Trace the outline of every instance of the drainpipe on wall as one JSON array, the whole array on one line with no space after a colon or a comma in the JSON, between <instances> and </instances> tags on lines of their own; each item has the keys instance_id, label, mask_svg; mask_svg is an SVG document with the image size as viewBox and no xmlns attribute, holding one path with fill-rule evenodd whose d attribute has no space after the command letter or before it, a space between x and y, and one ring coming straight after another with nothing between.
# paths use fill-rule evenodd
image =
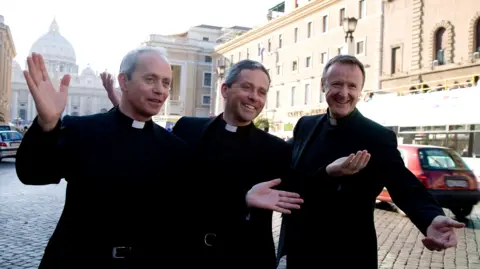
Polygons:
<instances>
[{"instance_id":1,"label":"drainpipe on wall","mask_svg":"<svg viewBox=\"0 0 480 269\"><path fill-rule=\"evenodd\" d=\"M384 47L384 38L385 24L384 20L385 14L384 16L386 2L387 1L383 0L379 2L381 6L380 8L379 29L378 38L379 42L378 43L378 53L377 58L378 62L377 63L378 69L376 82L376 86L377 90L381 89L381 79L383 72L383 63L384 53L383 55L384 50L383 45Z\"/></svg>"}]
</instances>

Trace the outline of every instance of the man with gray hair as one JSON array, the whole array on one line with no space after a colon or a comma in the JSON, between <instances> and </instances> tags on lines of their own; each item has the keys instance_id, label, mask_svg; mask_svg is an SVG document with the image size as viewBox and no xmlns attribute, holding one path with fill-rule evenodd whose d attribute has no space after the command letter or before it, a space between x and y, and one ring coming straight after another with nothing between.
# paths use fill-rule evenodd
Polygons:
<instances>
[{"instance_id":1,"label":"man with gray hair","mask_svg":"<svg viewBox=\"0 0 480 269\"><path fill-rule=\"evenodd\" d=\"M152 116L158 114L169 93L172 76L171 68L162 51L155 48L143 47L128 53L122 61L118 78L123 94L119 106L106 113L86 116L61 116L66 105L70 75L65 75L62 79L59 92L55 89L46 71L42 56L35 53L27 59L28 67L25 76L39 114L27 132L18 150L16 162L17 175L21 182L28 185L58 184L64 178L67 182L65 205L62 215L45 251L40 268L161 268L160 264L175 264L177 268L189 267L192 260L183 258L188 234L186 215L176 203L178 193L172 190L184 189L183 184L189 184L184 172L189 170L190 151L188 146L178 138L152 122Z\"/></svg>"},{"instance_id":2,"label":"man with gray hair","mask_svg":"<svg viewBox=\"0 0 480 269\"><path fill-rule=\"evenodd\" d=\"M206 180L198 180L192 185L196 191L193 196L198 209L193 214L196 220L192 228L195 232L192 242L195 258L198 262L198 267L217 268L235 268L268 269L276 268L275 250L272 232L272 211L290 214L292 210L298 209L303 201L298 194L274 189L290 174L291 147L283 140L254 127L252 122L264 108L270 83L270 76L262 64L251 60L242 60L231 67L221 88L221 94L225 101L225 112L214 118L183 117L174 125L173 133L196 148L195 155L198 167L195 171L201 171L208 167L213 167ZM113 93L113 87L106 90ZM113 99L114 104L119 102Z\"/></svg>"}]
</instances>

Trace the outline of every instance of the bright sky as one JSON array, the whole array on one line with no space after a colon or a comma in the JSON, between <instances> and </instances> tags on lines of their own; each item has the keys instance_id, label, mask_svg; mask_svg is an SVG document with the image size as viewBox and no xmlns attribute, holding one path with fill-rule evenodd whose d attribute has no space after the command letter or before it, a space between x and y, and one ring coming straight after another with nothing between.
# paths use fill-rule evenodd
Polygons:
<instances>
[{"instance_id":1,"label":"bright sky","mask_svg":"<svg viewBox=\"0 0 480 269\"><path fill-rule=\"evenodd\" d=\"M78 64L81 71L88 63L93 69L101 72L107 68L110 72L117 72L122 57L130 50L138 46L145 41L150 34L171 34L186 31L189 27L201 24L207 24L227 27L236 25L250 27L266 21L267 10L282 0L174 0L170 1L162 0L110 0L83 0L79 1L65 0L0 0L0 15L4 16L5 22L11 29L17 53L16 59L23 68L27 56L33 43L44 34L48 32L50 24L55 16L60 29L60 33L74 46Z\"/></svg>"}]
</instances>

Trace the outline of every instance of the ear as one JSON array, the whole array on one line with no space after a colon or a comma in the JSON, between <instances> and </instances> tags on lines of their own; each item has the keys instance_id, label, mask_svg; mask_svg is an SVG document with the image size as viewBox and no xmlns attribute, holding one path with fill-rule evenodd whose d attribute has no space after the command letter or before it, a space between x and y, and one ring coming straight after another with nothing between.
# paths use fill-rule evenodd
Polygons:
<instances>
[{"instance_id":1,"label":"ear","mask_svg":"<svg viewBox=\"0 0 480 269\"><path fill-rule=\"evenodd\" d=\"M126 85L128 80L127 75L124 73L120 73L117 77L119 84L120 87L122 91L128 91L127 89L127 85Z\"/></svg>"},{"instance_id":2,"label":"ear","mask_svg":"<svg viewBox=\"0 0 480 269\"><path fill-rule=\"evenodd\" d=\"M327 90L327 86L325 81L322 77L321 82L321 90L324 94Z\"/></svg>"},{"instance_id":3,"label":"ear","mask_svg":"<svg viewBox=\"0 0 480 269\"><path fill-rule=\"evenodd\" d=\"M226 98L227 94L226 92L228 88L228 87L224 82L221 86L221 93L223 98Z\"/></svg>"}]
</instances>

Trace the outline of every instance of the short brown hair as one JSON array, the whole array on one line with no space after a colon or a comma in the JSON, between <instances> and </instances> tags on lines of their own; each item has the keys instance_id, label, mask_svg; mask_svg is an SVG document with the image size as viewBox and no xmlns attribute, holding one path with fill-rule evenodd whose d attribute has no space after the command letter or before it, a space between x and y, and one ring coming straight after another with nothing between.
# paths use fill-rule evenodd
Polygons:
<instances>
[{"instance_id":1,"label":"short brown hair","mask_svg":"<svg viewBox=\"0 0 480 269\"><path fill-rule=\"evenodd\" d=\"M323 70L322 78L321 79L322 85L324 85L328 70L335 64L337 63L351 65L355 65L359 67L361 71L363 76L363 80L362 87L362 89L365 83L365 70L364 66L355 56L347 55L338 55L328 61Z\"/></svg>"}]
</instances>

